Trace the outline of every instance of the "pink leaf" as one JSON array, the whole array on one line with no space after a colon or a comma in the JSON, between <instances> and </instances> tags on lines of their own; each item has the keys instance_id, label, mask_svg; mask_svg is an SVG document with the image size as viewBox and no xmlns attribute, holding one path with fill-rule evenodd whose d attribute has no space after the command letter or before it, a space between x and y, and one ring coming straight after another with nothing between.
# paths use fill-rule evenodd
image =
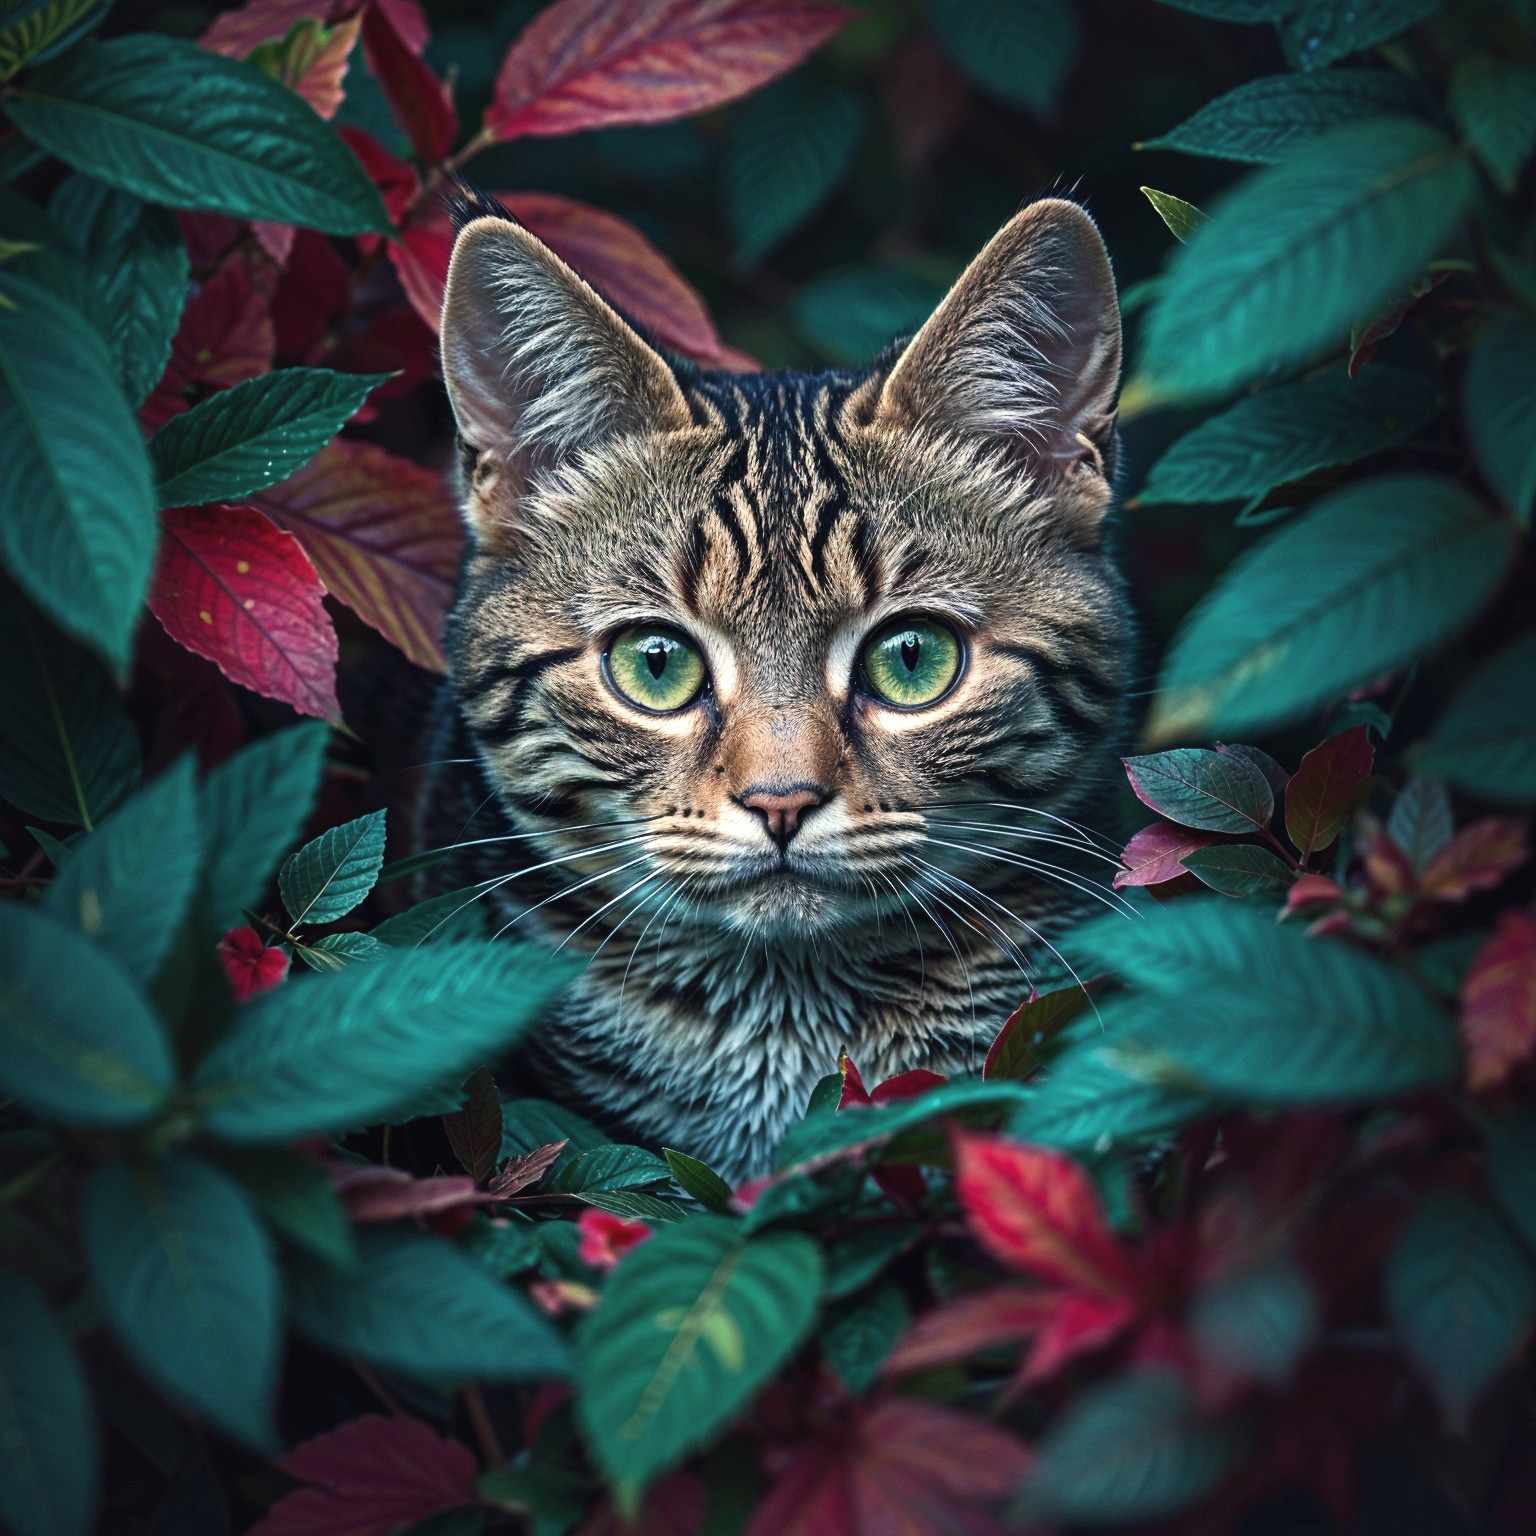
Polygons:
<instances>
[{"instance_id":1,"label":"pink leaf","mask_svg":"<svg viewBox=\"0 0 1536 1536\"><path fill-rule=\"evenodd\" d=\"M580 1259L590 1267L606 1271L615 1268L627 1252L652 1235L652 1228L644 1222L626 1220L602 1211L588 1208L581 1213L577 1221L580 1237L578 1252Z\"/></svg>"},{"instance_id":2,"label":"pink leaf","mask_svg":"<svg viewBox=\"0 0 1536 1536\"><path fill-rule=\"evenodd\" d=\"M1501 913L1497 931L1479 950L1462 984L1460 1026L1468 1056L1468 1087L1480 1091L1501 1085L1516 1065L1529 1058L1536 1046L1536 916L1523 910Z\"/></svg>"},{"instance_id":3,"label":"pink leaf","mask_svg":"<svg viewBox=\"0 0 1536 1536\"><path fill-rule=\"evenodd\" d=\"M1063 1296L1042 1326L1015 1379L1015 1389L1023 1389L1047 1379L1072 1358L1102 1347L1115 1339L1137 1318L1140 1308L1134 1300L1081 1294Z\"/></svg>"},{"instance_id":4,"label":"pink leaf","mask_svg":"<svg viewBox=\"0 0 1536 1536\"><path fill-rule=\"evenodd\" d=\"M1016 1285L1003 1285L959 1296L920 1317L894 1345L882 1368L887 1375L899 1375L959 1361L986 1350L1018 1343L1034 1335L1059 1307L1066 1293L1054 1290L1028 1290Z\"/></svg>"},{"instance_id":5,"label":"pink leaf","mask_svg":"<svg viewBox=\"0 0 1536 1536\"><path fill-rule=\"evenodd\" d=\"M1121 855L1122 868L1113 877L1114 888L1151 886L1171 880L1187 872L1181 861L1188 854L1222 841L1217 834L1192 830L1161 821L1152 824L1138 832L1126 846Z\"/></svg>"},{"instance_id":6,"label":"pink leaf","mask_svg":"<svg viewBox=\"0 0 1536 1536\"><path fill-rule=\"evenodd\" d=\"M1420 892L1434 900L1460 902L1479 890L1491 889L1502 883L1507 874L1524 863L1529 855L1524 821L1490 816L1466 827L1428 861L1419 879Z\"/></svg>"},{"instance_id":7,"label":"pink leaf","mask_svg":"<svg viewBox=\"0 0 1536 1536\"><path fill-rule=\"evenodd\" d=\"M505 1199L536 1182L557 1160L567 1144L567 1139L535 1149L508 1160L489 1183L489 1191Z\"/></svg>"},{"instance_id":8,"label":"pink leaf","mask_svg":"<svg viewBox=\"0 0 1536 1536\"><path fill-rule=\"evenodd\" d=\"M405 130L417 158L432 165L443 158L452 147L458 131L457 118L446 86L436 76L401 32L391 11L376 3L369 6L363 19L363 38L368 65L376 77L396 119Z\"/></svg>"},{"instance_id":9,"label":"pink leaf","mask_svg":"<svg viewBox=\"0 0 1536 1536\"><path fill-rule=\"evenodd\" d=\"M1285 818L1287 833L1304 859L1333 843L1356 807L1360 792L1371 772L1375 755L1366 726L1357 727L1336 735L1306 754L1285 790Z\"/></svg>"},{"instance_id":10,"label":"pink leaf","mask_svg":"<svg viewBox=\"0 0 1536 1536\"><path fill-rule=\"evenodd\" d=\"M403 1169L374 1165L335 1164L329 1169L335 1187L349 1218L356 1222L381 1222L407 1218L421 1218L490 1200L477 1189L473 1177L442 1175L417 1180Z\"/></svg>"}]
</instances>

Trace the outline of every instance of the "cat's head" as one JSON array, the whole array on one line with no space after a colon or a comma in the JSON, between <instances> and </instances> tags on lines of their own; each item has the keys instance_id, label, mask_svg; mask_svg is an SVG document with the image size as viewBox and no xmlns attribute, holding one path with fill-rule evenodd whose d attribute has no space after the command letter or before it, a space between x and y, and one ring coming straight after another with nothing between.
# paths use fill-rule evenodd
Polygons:
<instances>
[{"instance_id":1,"label":"cat's head","mask_svg":"<svg viewBox=\"0 0 1536 1536\"><path fill-rule=\"evenodd\" d=\"M617 844L594 863L571 860L571 876L608 866L593 895L686 889L693 909L724 925L799 932L861 920L936 865L992 887L998 873L951 823L1006 820L1001 803L1060 814L1100 781L1120 712L1128 631L1120 588L1100 538L1110 500L1121 340L1114 280L1101 238L1081 207L1054 199L1028 205L982 251L917 335L862 374L708 374L666 356L526 229L494 212L469 219L455 245L441 326L444 372L459 427L471 548L451 629L455 684L477 750L514 821L547 832L546 856Z\"/></svg>"}]
</instances>

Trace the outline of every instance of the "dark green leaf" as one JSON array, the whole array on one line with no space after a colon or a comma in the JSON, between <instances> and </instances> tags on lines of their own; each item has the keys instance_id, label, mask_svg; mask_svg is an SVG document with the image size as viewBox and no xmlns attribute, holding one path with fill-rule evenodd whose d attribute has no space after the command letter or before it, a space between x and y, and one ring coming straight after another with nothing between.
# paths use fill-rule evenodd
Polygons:
<instances>
[{"instance_id":1,"label":"dark green leaf","mask_svg":"<svg viewBox=\"0 0 1536 1536\"><path fill-rule=\"evenodd\" d=\"M805 284L794 297L792 312L795 329L805 341L836 364L863 365L895 337L917 330L943 295L942 286L899 268L870 266L834 270Z\"/></svg>"},{"instance_id":2,"label":"dark green leaf","mask_svg":"<svg viewBox=\"0 0 1536 1536\"><path fill-rule=\"evenodd\" d=\"M294 924L335 921L355 908L374 886L383 860L386 813L379 810L330 829L291 856L280 871L279 884L283 902Z\"/></svg>"},{"instance_id":3,"label":"dark green leaf","mask_svg":"<svg viewBox=\"0 0 1536 1536\"><path fill-rule=\"evenodd\" d=\"M46 893L43 909L83 933L116 958L124 970L146 988L153 982L171 947L194 890L198 872L200 841L192 759L184 759L143 789L78 844Z\"/></svg>"},{"instance_id":4,"label":"dark green leaf","mask_svg":"<svg viewBox=\"0 0 1536 1536\"><path fill-rule=\"evenodd\" d=\"M341 1268L351 1268L357 1259L353 1231L330 1178L314 1157L284 1148L223 1148L216 1157L220 1166L240 1182L270 1226L295 1246L325 1262Z\"/></svg>"},{"instance_id":5,"label":"dark green leaf","mask_svg":"<svg viewBox=\"0 0 1536 1536\"><path fill-rule=\"evenodd\" d=\"M1318 1322L1316 1297L1309 1279L1294 1261L1282 1257L1260 1266L1218 1278L1199 1291L1189 1313L1190 1334L1199 1357L1218 1372L1239 1378L1253 1378L1277 1385L1285 1383L1314 1336Z\"/></svg>"},{"instance_id":6,"label":"dark green leaf","mask_svg":"<svg viewBox=\"0 0 1536 1536\"><path fill-rule=\"evenodd\" d=\"M96 1428L86 1381L72 1345L34 1285L19 1276L0 1269L0 1519L15 1536L85 1536L91 1527L96 1490L97 1457Z\"/></svg>"},{"instance_id":7,"label":"dark green leaf","mask_svg":"<svg viewBox=\"0 0 1536 1536\"><path fill-rule=\"evenodd\" d=\"M1472 1408L1496 1375L1512 1362L1536 1311L1536 1274L1493 1210L1483 1202L1458 1190L1443 1190L1427 1197L1401 1230L1387 1265L1384 1284L1388 1309L1410 1355L1435 1392L1451 1434L1465 1434Z\"/></svg>"},{"instance_id":8,"label":"dark green leaf","mask_svg":"<svg viewBox=\"0 0 1536 1536\"><path fill-rule=\"evenodd\" d=\"M1408 440L1436 411L1437 391L1433 380L1377 362L1354 381L1341 371L1279 386L1243 400L1176 441L1154 465L1138 498L1143 503L1244 501L1321 468L1351 462Z\"/></svg>"},{"instance_id":9,"label":"dark green leaf","mask_svg":"<svg viewBox=\"0 0 1536 1536\"><path fill-rule=\"evenodd\" d=\"M663 1155L672 1178L681 1189L711 1211L724 1212L729 1210L732 1191L728 1183L700 1160L670 1148L663 1148Z\"/></svg>"},{"instance_id":10,"label":"dark green leaf","mask_svg":"<svg viewBox=\"0 0 1536 1536\"><path fill-rule=\"evenodd\" d=\"M1303 0L1162 0L1165 4L1212 19L1239 24L1251 24L1263 22L1278 22L1296 8Z\"/></svg>"},{"instance_id":11,"label":"dark green leaf","mask_svg":"<svg viewBox=\"0 0 1536 1536\"><path fill-rule=\"evenodd\" d=\"M100 21L110 8L112 0L10 0L0 10L0 81L7 81L24 65L41 61L51 57Z\"/></svg>"},{"instance_id":12,"label":"dark green leaf","mask_svg":"<svg viewBox=\"0 0 1536 1536\"><path fill-rule=\"evenodd\" d=\"M562 1105L536 1098L503 1100L503 1137L500 1155L503 1161L561 1141L568 1143L556 1168L584 1152L608 1144L608 1137L578 1114Z\"/></svg>"},{"instance_id":13,"label":"dark green leaf","mask_svg":"<svg viewBox=\"0 0 1536 1536\"><path fill-rule=\"evenodd\" d=\"M1372 315L1419 274L1459 227L1476 182L1464 155L1434 128L1407 118L1383 118L1331 130L1304 144L1283 161L1244 180L1175 256L1166 283L1147 319L1143 385L1155 399L1218 396L1274 367L1301 362L1321 349L1342 346L1352 323Z\"/></svg>"},{"instance_id":14,"label":"dark green leaf","mask_svg":"<svg viewBox=\"0 0 1536 1536\"><path fill-rule=\"evenodd\" d=\"M143 1373L178 1401L244 1443L260 1450L275 1449L272 1409L281 1342L279 1277L263 1229L241 1188L208 1163L179 1154L139 1168L115 1161L97 1168L86 1189L81 1233L94 1285L119 1340Z\"/></svg>"},{"instance_id":15,"label":"dark green leaf","mask_svg":"<svg viewBox=\"0 0 1536 1536\"><path fill-rule=\"evenodd\" d=\"M288 984L245 1005L234 1028L204 1062L195 1080L209 1130L235 1142L282 1141L337 1125L367 1123L391 1112L425 1083L443 1079L459 1083L472 1068L505 1047L538 1014L569 977L573 967L532 948L466 943L387 953L373 963Z\"/></svg>"},{"instance_id":16,"label":"dark green leaf","mask_svg":"<svg viewBox=\"0 0 1536 1536\"><path fill-rule=\"evenodd\" d=\"M1148 734L1155 739L1195 732L1241 732L1286 723L1430 651L1470 620L1500 583L1511 549L1511 531L1451 481L1421 476L1391 476L1366 480L1342 489L1237 559L1186 621L1166 657Z\"/></svg>"},{"instance_id":17,"label":"dark green leaf","mask_svg":"<svg viewBox=\"0 0 1536 1536\"><path fill-rule=\"evenodd\" d=\"M1003 99L1042 115L1051 112L1077 54L1078 30L1075 12L1068 0L928 0L928 18L939 44L973 82Z\"/></svg>"},{"instance_id":18,"label":"dark green leaf","mask_svg":"<svg viewBox=\"0 0 1536 1536\"><path fill-rule=\"evenodd\" d=\"M207 922L212 929L222 930L239 920L241 910L259 901L281 857L298 837L313 808L318 792L329 729L323 722L311 722L277 732L240 751L208 774L201 791L201 819L209 852L205 881Z\"/></svg>"},{"instance_id":19,"label":"dark green leaf","mask_svg":"<svg viewBox=\"0 0 1536 1536\"><path fill-rule=\"evenodd\" d=\"M1525 1108L1513 1108L1488 1119L1483 1126L1487 1152L1487 1169L1490 1187L1501 1209L1531 1249L1536 1252L1536 1112Z\"/></svg>"},{"instance_id":20,"label":"dark green leaf","mask_svg":"<svg viewBox=\"0 0 1536 1536\"><path fill-rule=\"evenodd\" d=\"M743 1241L737 1224L720 1216L703 1216L667 1227L628 1254L609 1281L600 1304L580 1329L578 1412L593 1453L631 1508L641 1488L692 1450L716 1438L800 1343L814 1319L821 1283L821 1261L814 1244L799 1234L774 1234Z\"/></svg>"},{"instance_id":21,"label":"dark green leaf","mask_svg":"<svg viewBox=\"0 0 1536 1536\"><path fill-rule=\"evenodd\" d=\"M1454 835L1454 818L1449 796L1443 784L1434 779L1416 775L1409 780L1394 802L1387 820L1386 831L1407 856L1414 870L1421 872Z\"/></svg>"},{"instance_id":22,"label":"dark green leaf","mask_svg":"<svg viewBox=\"0 0 1536 1536\"><path fill-rule=\"evenodd\" d=\"M135 34L78 49L49 69L32 74L6 109L20 131L76 169L117 188L168 206L217 211L234 217L301 223L331 234L388 233L391 226L377 190L336 131L295 94L257 68L163 35Z\"/></svg>"},{"instance_id":23,"label":"dark green leaf","mask_svg":"<svg viewBox=\"0 0 1536 1536\"><path fill-rule=\"evenodd\" d=\"M908 1326L911 1316L899 1286L888 1281L866 1296L839 1309L823 1328L819 1340L823 1355L848 1390L856 1394L867 1392L877 1379L882 1365L896 1339Z\"/></svg>"},{"instance_id":24,"label":"dark green leaf","mask_svg":"<svg viewBox=\"0 0 1536 1536\"><path fill-rule=\"evenodd\" d=\"M1171 194L1144 185L1140 190L1148 199L1170 232L1182 243L1186 242L1200 226L1208 221L1208 216L1195 206Z\"/></svg>"},{"instance_id":25,"label":"dark green leaf","mask_svg":"<svg viewBox=\"0 0 1536 1536\"><path fill-rule=\"evenodd\" d=\"M1445 0L1351 0L1345 5L1336 0L1307 0L1293 6L1278 24L1288 60L1296 69L1320 71L1352 54L1356 54L1390 40L1440 9Z\"/></svg>"},{"instance_id":26,"label":"dark green leaf","mask_svg":"<svg viewBox=\"0 0 1536 1536\"><path fill-rule=\"evenodd\" d=\"M17 902L0 904L0 1086L30 1109L68 1124L113 1126L134 1124L151 1117L162 1105L174 1082L174 1067L164 1031L135 983L109 955L64 924Z\"/></svg>"},{"instance_id":27,"label":"dark green leaf","mask_svg":"<svg viewBox=\"0 0 1536 1536\"><path fill-rule=\"evenodd\" d=\"M483 1266L444 1240L412 1232L379 1230L359 1234L359 1265L351 1273L316 1264L297 1265L291 1286L291 1309L296 1326L316 1343L342 1356L429 1381L536 1379L566 1375L570 1366L564 1342L521 1295L494 1280Z\"/></svg>"},{"instance_id":28,"label":"dark green leaf","mask_svg":"<svg viewBox=\"0 0 1536 1536\"><path fill-rule=\"evenodd\" d=\"M369 392L390 376L344 374L325 369L293 367L255 377L219 392L168 421L149 444L157 475L159 504L165 507L234 500L282 481L312 459L363 404Z\"/></svg>"},{"instance_id":29,"label":"dark green leaf","mask_svg":"<svg viewBox=\"0 0 1536 1536\"><path fill-rule=\"evenodd\" d=\"M486 925L485 908L475 899L484 891L482 886L464 888L431 898L378 924L372 931L374 937L387 944L403 948L453 939L485 937Z\"/></svg>"},{"instance_id":30,"label":"dark green leaf","mask_svg":"<svg viewBox=\"0 0 1536 1536\"><path fill-rule=\"evenodd\" d=\"M377 959L390 949L370 934L359 932L349 932L323 936L311 942L295 943L293 952L313 969L324 972L342 971L351 965Z\"/></svg>"},{"instance_id":31,"label":"dark green leaf","mask_svg":"<svg viewBox=\"0 0 1536 1536\"><path fill-rule=\"evenodd\" d=\"M149 578L157 534L149 461L137 426L115 380L116 366L96 328L47 288L0 270L0 350L0 502L7 510L0 522L0 557L29 595L66 631L93 647L120 669L126 666L134 627Z\"/></svg>"},{"instance_id":32,"label":"dark green leaf","mask_svg":"<svg viewBox=\"0 0 1536 1536\"><path fill-rule=\"evenodd\" d=\"M1479 468L1496 493L1524 525L1528 526L1536 503L1536 321L1524 315L1503 314L1485 331L1475 347L1467 373L1464 400L1467 435Z\"/></svg>"},{"instance_id":33,"label":"dark green leaf","mask_svg":"<svg viewBox=\"0 0 1536 1536\"><path fill-rule=\"evenodd\" d=\"M1272 852L1250 844L1218 846L1194 851L1182 860L1184 867L1210 888L1232 897L1265 896L1281 899L1292 883L1296 873Z\"/></svg>"},{"instance_id":34,"label":"dark green leaf","mask_svg":"<svg viewBox=\"0 0 1536 1536\"><path fill-rule=\"evenodd\" d=\"M139 779L140 757L137 737L110 676L96 658L43 621L8 584L0 580L0 653L5 675L5 706L0 711L0 794L28 814L74 827L91 827L123 798Z\"/></svg>"},{"instance_id":35,"label":"dark green leaf","mask_svg":"<svg viewBox=\"0 0 1536 1536\"><path fill-rule=\"evenodd\" d=\"M1124 759L1127 776L1137 797L1151 809L1182 826L1223 833L1249 833L1265 830L1274 814L1274 796L1264 773L1244 755L1191 747Z\"/></svg>"},{"instance_id":36,"label":"dark green leaf","mask_svg":"<svg viewBox=\"0 0 1536 1536\"><path fill-rule=\"evenodd\" d=\"M482 1217L475 1220L456 1240L460 1249L469 1254L497 1279L505 1279L532 1268L539 1260L540 1250L532 1235L533 1229L526 1223L510 1220L493 1221Z\"/></svg>"},{"instance_id":37,"label":"dark green leaf","mask_svg":"<svg viewBox=\"0 0 1536 1536\"><path fill-rule=\"evenodd\" d=\"M849 1231L827 1243L824 1252L826 1271L825 1294L829 1300L840 1300L852 1295L874 1280L897 1256L915 1243L923 1230L914 1226L876 1227Z\"/></svg>"},{"instance_id":38,"label":"dark green leaf","mask_svg":"<svg viewBox=\"0 0 1536 1536\"><path fill-rule=\"evenodd\" d=\"M669 1222L681 1219L684 1213L682 1208L674 1202L642 1189L587 1189L576 1194L576 1198L583 1203L626 1220L652 1222Z\"/></svg>"},{"instance_id":39,"label":"dark green leaf","mask_svg":"<svg viewBox=\"0 0 1536 1536\"><path fill-rule=\"evenodd\" d=\"M1516 191L1522 169L1536 143L1536 70L1528 64L1477 54L1460 62L1451 80L1450 107L1455 120L1498 186L1507 194Z\"/></svg>"},{"instance_id":40,"label":"dark green leaf","mask_svg":"<svg viewBox=\"0 0 1536 1536\"><path fill-rule=\"evenodd\" d=\"M1051 1053L1054 1039L1091 1006L1091 994L1087 987L1073 983L1031 998L1011 1014L989 1049L981 1072L985 1079L1010 1078L1021 1081L1029 1080Z\"/></svg>"},{"instance_id":41,"label":"dark green leaf","mask_svg":"<svg viewBox=\"0 0 1536 1536\"><path fill-rule=\"evenodd\" d=\"M550 1186L553 1190L565 1193L582 1193L634 1189L670 1182L671 1171L666 1161L645 1149L627 1145L603 1145L584 1153L564 1166Z\"/></svg>"},{"instance_id":42,"label":"dark green leaf","mask_svg":"<svg viewBox=\"0 0 1536 1536\"><path fill-rule=\"evenodd\" d=\"M1316 74L1267 76L1250 81L1212 102L1170 132L1141 146L1254 163L1269 163L1281 159L1294 145L1327 129L1388 112L1407 110L1415 103L1412 88L1404 77L1382 69L1341 69Z\"/></svg>"},{"instance_id":43,"label":"dark green leaf","mask_svg":"<svg viewBox=\"0 0 1536 1536\"><path fill-rule=\"evenodd\" d=\"M502 1107L494 1078L487 1067L481 1066L472 1073L464 1085L464 1108L443 1117L443 1128L452 1149L462 1168L482 1185L488 1180L500 1162L503 1127Z\"/></svg>"}]
</instances>

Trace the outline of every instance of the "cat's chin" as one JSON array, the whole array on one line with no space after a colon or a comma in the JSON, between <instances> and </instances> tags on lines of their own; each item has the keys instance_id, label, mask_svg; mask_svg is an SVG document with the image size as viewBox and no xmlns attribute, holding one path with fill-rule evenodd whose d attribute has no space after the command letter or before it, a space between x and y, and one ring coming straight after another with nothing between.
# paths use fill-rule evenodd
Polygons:
<instances>
[{"instance_id":1,"label":"cat's chin","mask_svg":"<svg viewBox=\"0 0 1536 1536\"><path fill-rule=\"evenodd\" d=\"M857 901L851 894L796 871L781 868L751 880L718 899L725 927L773 939L808 940L855 920Z\"/></svg>"}]
</instances>

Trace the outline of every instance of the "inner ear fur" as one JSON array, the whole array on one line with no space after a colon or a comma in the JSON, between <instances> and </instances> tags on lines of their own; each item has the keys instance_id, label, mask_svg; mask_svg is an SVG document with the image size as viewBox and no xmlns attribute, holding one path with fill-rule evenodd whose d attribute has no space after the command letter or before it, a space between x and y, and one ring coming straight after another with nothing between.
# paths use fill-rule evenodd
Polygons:
<instances>
[{"instance_id":1,"label":"inner ear fur","mask_svg":"<svg viewBox=\"0 0 1536 1536\"><path fill-rule=\"evenodd\" d=\"M1086 461L1103 476L1113 468L1116 405L1122 350L1119 306L1108 254L1094 222L1080 206L1064 200L1047 198L1022 209L982 250L877 385L870 415L875 425L902 431L933 428L990 442L1039 472L1052 473Z\"/></svg>"}]
</instances>

